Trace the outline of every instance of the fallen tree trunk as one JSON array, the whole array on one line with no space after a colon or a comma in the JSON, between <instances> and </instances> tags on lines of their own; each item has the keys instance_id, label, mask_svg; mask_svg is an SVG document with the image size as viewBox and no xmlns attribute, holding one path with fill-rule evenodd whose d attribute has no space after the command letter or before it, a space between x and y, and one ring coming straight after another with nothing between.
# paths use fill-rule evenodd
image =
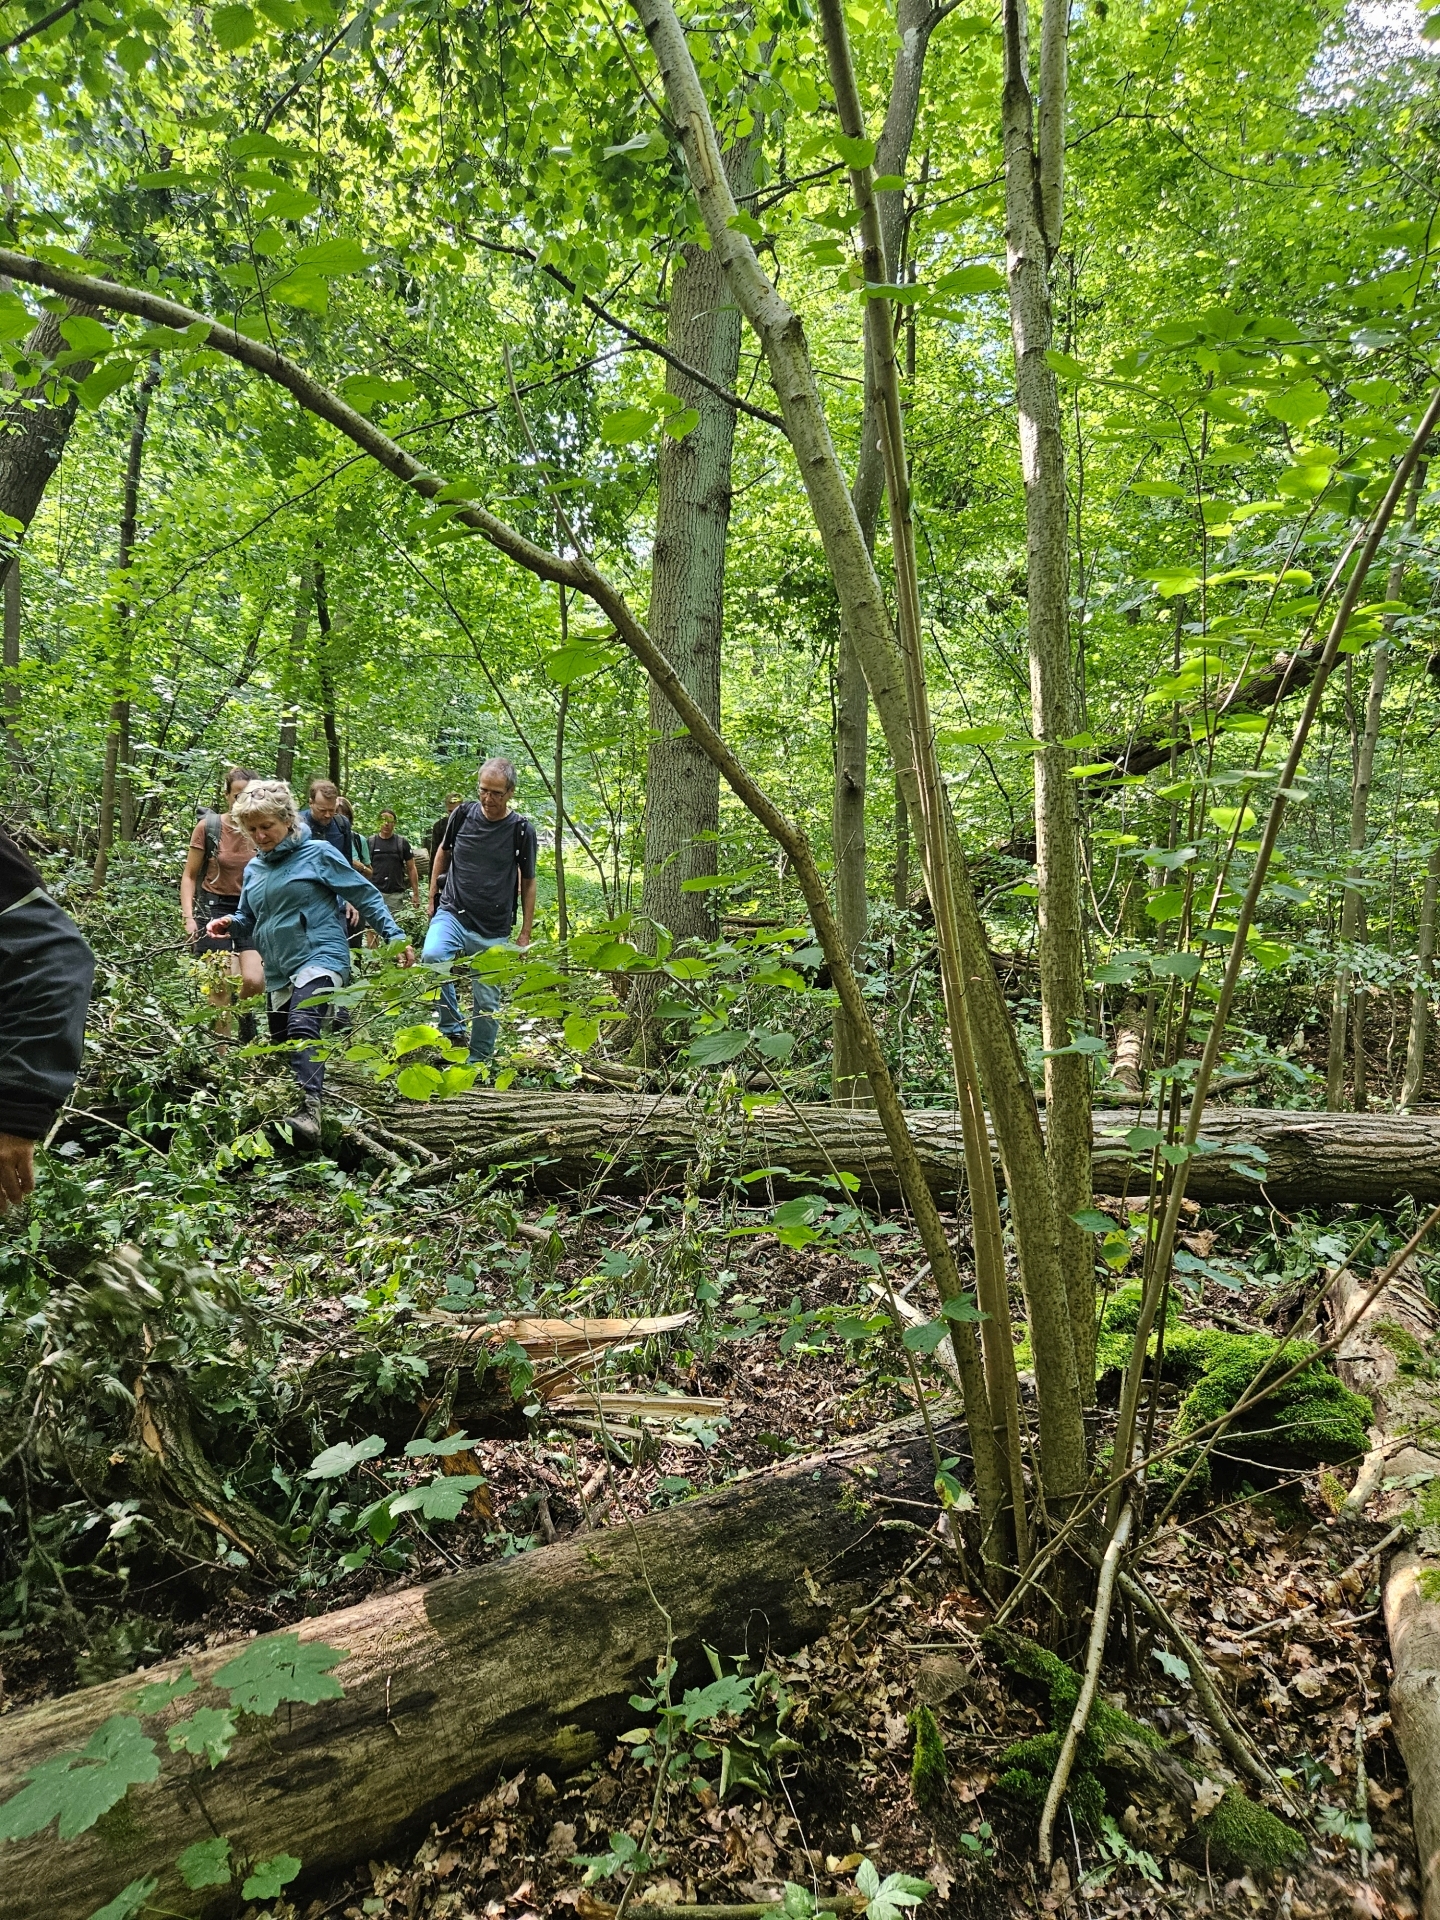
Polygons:
<instances>
[{"instance_id":1,"label":"fallen tree trunk","mask_svg":"<svg viewBox=\"0 0 1440 1920\"><path fill-rule=\"evenodd\" d=\"M199 1688L134 1727L154 1740L160 1770L74 1839L58 1843L52 1826L2 1847L7 1920L84 1920L133 1881L158 1876L153 1905L183 1915L234 1907L233 1890L186 1891L173 1864L183 1849L222 1834L251 1863L293 1854L308 1877L340 1869L476 1794L500 1773L527 1768L561 1775L590 1763L636 1715L626 1701L670 1648L680 1663L677 1689L707 1674L702 1643L730 1656L796 1648L822 1629L834 1607L872 1589L916 1545L913 1526L885 1522L930 1501L934 1465L918 1423L910 1423L786 1464L660 1514L301 1623L298 1638L345 1651L334 1671L344 1697L282 1708L272 1720L245 1718L229 1755L214 1768L167 1749L167 1727L201 1709L226 1707L213 1676L250 1642L206 1651L185 1662ZM136 1713L137 1677L97 1686L0 1719L0 1832L12 1797L35 1769L86 1746L112 1716ZM943 1450L960 1451L964 1430L951 1422L938 1431ZM146 1684L180 1678L180 1661L144 1673Z\"/></svg>"},{"instance_id":2,"label":"fallen tree trunk","mask_svg":"<svg viewBox=\"0 0 1440 1920\"><path fill-rule=\"evenodd\" d=\"M880 1123L873 1113L827 1105L777 1106L720 1115L682 1099L634 1093L475 1092L424 1105L406 1102L373 1085L346 1080L347 1094L382 1115L391 1139L402 1135L445 1162L420 1172L426 1181L466 1167L515 1165L515 1176L547 1190L647 1192L695 1165L711 1168L711 1183L730 1170L772 1168L770 1183L776 1193L793 1193L836 1169L857 1176L865 1203L892 1207L902 1197ZM1193 1162L1186 1193L1200 1203L1245 1202L1265 1197L1282 1208L1350 1202L1364 1206L1391 1205L1407 1195L1418 1201L1440 1201L1440 1114L1357 1114L1219 1107L1207 1112L1201 1138L1216 1145ZM1150 1155L1136 1159L1122 1137L1135 1124L1155 1125L1154 1113L1121 1110L1096 1113L1093 1149L1094 1187L1101 1194L1145 1193ZM907 1116L927 1177L938 1197L949 1201L964 1187L963 1154L958 1115L948 1110L911 1110ZM1248 1144L1268 1156L1262 1163L1235 1151Z\"/></svg>"},{"instance_id":3,"label":"fallen tree trunk","mask_svg":"<svg viewBox=\"0 0 1440 1920\"><path fill-rule=\"evenodd\" d=\"M1416 1481L1440 1476L1440 1388L1431 1376L1440 1316L1415 1275L1403 1271L1363 1312L1336 1354L1336 1371L1347 1386L1370 1397L1374 1411L1373 1447L1346 1502L1346 1512L1381 1523L1412 1515ZM1422 1877L1424 1920L1440 1920L1440 1603L1425 1590L1440 1574L1433 1560L1408 1547L1395 1554L1382 1569L1382 1599L1393 1668L1390 1702L1395 1735L1410 1779L1412 1816ZM1346 1325L1368 1289L1347 1271L1338 1275L1328 1302L1335 1328Z\"/></svg>"}]
</instances>

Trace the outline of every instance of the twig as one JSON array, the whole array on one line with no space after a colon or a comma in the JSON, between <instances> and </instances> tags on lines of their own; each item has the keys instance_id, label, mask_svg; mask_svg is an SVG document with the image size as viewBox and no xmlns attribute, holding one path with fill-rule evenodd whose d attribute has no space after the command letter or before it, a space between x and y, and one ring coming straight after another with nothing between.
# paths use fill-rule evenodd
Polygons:
<instances>
[{"instance_id":1,"label":"twig","mask_svg":"<svg viewBox=\"0 0 1440 1920\"><path fill-rule=\"evenodd\" d=\"M1354 1560L1337 1576L1334 1584L1338 1586L1350 1574L1354 1573L1381 1555L1410 1531L1409 1524L1403 1522L1393 1528L1377 1543ZM1319 1603L1312 1601L1283 1616L1260 1623L1233 1636L1238 1642L1258 1638L1279 1627L1287 1627L1294 1621L1316 1611ZM1350 1621L1338 1621L1334 1624L1354 1624Z\"/></svg>"},{"instance_id":2,"label":"twig","mask_svg":"<svg viewBox=\"0 0 1440 1920\"><path fill-rule=\"evenodd\" d=\"M1040 1863L1048 1872L1052 1864L1054 1823L1095 1698L1120 1561L1133 1526L1135 1498L1126 1497L1100 1565L1087 1657L1080 1690L1057 1760L1041 1816L1038 1845Z\"/></svg>"}]
</instances>

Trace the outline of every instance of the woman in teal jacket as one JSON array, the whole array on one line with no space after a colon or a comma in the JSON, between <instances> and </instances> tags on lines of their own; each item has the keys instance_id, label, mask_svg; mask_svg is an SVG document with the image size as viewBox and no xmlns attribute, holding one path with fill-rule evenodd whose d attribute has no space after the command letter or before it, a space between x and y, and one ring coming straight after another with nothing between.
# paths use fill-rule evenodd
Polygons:
<instances>
[{"instance_id":1,"label":"woman in teal jacket","mask_svg":"<svg viewBox=\"0 0 1440 1920\"><path fill-rule=\"evenodd\" d=\"M324 1066L313 1051L327 1007L310 1003L348 982L351 970L343 903L349 902L387 943L406 939L378 891L329 842L314 837L299 819L294 795L284 781L254 781L231 809L236 823L254 842L258 852L246 867L237 912L209 923L207 932L216 939L232 931L253 943L265 963L271 1042L300 1042L291 1064L304 1104L288 1123L297 1145L319 1145ZM402 967L414 966L414 949L406 943L399 959Z\"/></svg>"}]
</instances>

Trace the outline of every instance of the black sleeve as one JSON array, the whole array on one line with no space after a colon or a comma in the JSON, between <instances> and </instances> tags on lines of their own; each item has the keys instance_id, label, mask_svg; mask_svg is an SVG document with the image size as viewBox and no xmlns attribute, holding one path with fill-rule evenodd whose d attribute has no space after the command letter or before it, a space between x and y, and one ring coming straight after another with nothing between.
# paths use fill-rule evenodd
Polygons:
<instances>
[{"instance_id":1,"label":"black sleeve","mask_svg":"<svg viewBox=\"0 0 1440 1920\"><path fill-rule=\"evenodd\" d=\"M534 824L527 818L523 818L521 830L517 838L517 863L521 880L532 880L536 877L538 853L538 836Z\"/></svg>"},{"instance_id":2,"label":"black sleeve","mask_svg":"<svg viewBox=\"0 0 1440 1920\"><path fill-rule=\"evenodd\" d=\"M75 923L44 892L33 892L0 912L0 1131L28 1139L43 1139L72 1090L82 1060L84 1030L94 972L94 957Z\"/></svg>"}]
</instances>

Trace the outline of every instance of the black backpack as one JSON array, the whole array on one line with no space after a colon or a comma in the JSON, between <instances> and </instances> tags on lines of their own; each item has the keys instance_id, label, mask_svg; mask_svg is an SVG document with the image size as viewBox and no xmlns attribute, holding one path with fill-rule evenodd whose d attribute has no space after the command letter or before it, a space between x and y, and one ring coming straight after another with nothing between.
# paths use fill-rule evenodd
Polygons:
<instances>
[{"instance_id":1,"label":"black backpack","mask_svg":"<svg viewBox=\"0 0 1440 1920\"><path fill-rule=\"evenodd\" d=\"M223 815L214 809L207 809L204 816L204 860L201 877L202 881L217 857L223 828Z\"/></svg>"}]
</instances>

